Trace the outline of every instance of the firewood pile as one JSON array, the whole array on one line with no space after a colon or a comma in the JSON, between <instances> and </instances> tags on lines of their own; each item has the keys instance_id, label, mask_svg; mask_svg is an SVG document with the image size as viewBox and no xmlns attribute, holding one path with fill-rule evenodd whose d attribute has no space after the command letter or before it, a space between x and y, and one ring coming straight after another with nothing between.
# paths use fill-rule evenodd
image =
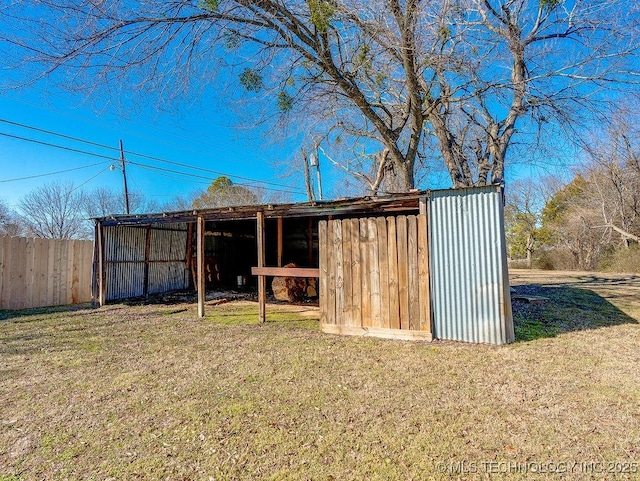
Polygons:
<instances>
[{"instance_id":1,"label":"firewood pile","mask_svg":"<svg viewBox=\"0 0 640 481\"><path fill-rule=\"evenodd\" d=\"M318 297L317 278L289 277L275 277L271 285L274 296L277 300L293 302L299 302ZM290 263L283 267L290 268L299 267L294 263Z\"/></svg>"}]
</instances>

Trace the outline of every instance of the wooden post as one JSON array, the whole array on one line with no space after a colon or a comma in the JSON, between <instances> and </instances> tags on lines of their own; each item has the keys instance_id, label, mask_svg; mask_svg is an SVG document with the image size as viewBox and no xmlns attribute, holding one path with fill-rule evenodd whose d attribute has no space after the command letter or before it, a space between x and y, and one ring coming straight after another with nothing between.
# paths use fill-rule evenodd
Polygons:
<instances>
[{"instance_id":1,"label":"wooden post","mask_svg":"<svg viewBox=\"0 0 640 481\"><path fill-rule=\"evenodd\" d=\"M278 217L277 220L277 266L282 268L283 264L283 221L282 217Z\"/></svg>"},{"instance_id":2,"label":"wooden post","mask_svg":"<svg viewBox=\"0 0 640 481\"><path fill-rule=\"evenodd\" d=\"M420 330L433 333L430 282L429 247L429 234L428 201L427 197L421 197L419 201L418 234L419 270L420 313Z\"/></svg>"},{"instance_id":3,"label":"wooden post","mask_svg":"<svg viewBox=\"0 0 640 481\"><path fill-rule=\"evenodd\" d=\"M308 265L313 265L313 221L311 217L309 217L308 221L307 238L308 260Z\"/></svg>"},{"instance_id":4,"label":"wooden post","mask_svg":"<svg viewBox=\"0 0 640 481\"><path fill-rule=\"evenodd\" d=\"M205 313L205 244L204 240L205 222L203 216L198 216L197 221L197 286L198 308L198 317L204 317Z\"/></svg>"},{"instance_id":5,"label":"wooden post","mask_svg":"<svg viewBox=\"0 0 640 481\"><path fill-rule=\"evenodd\" d=\"M146 300L149 296L149 279L150 257L151 235L151 226L149 225L146 232L145 249L144 279L143 294Z\"/></svg>"},{"instance_id":6,"label":"wooden post","mask_svg":"<svg viewBox=\"0 0 640 481\"><path fill-rule=\"evenodd\" d=\"M105 275L104 250L104 228L101 222L98 226L98 272L99 304L100 308L106 303L105 295L106 297Z\"/></svg>"},{"instance_id":7,"label":"wooden post","mask_svg":"<svg viewBox=\"0 0 640 481\"><path fill-rule=\"evenodd\" d=\"M258 267L265 267L265 242L264 227L265 229L264 213L260 211L257 214L257 241ZM258 275L258 290L259 312L259 322L266 322L266 277L263 275Z\"/></svg>"},{"instance_id":8,"label":"wooden post","mask_svg":"<svg viewBox=\"0 0 640 481\"><path fill-rule=\"evenodd\" d=\"M98 225L97 220L94 226L94 233L93 252L92 261L91 284L91 306L96 307L98 303L98 246ZM0 284L1 282L1 272L0 274ZM42 289L40 288L37 290L42 291Z\"/></svg>"}]
</instances>

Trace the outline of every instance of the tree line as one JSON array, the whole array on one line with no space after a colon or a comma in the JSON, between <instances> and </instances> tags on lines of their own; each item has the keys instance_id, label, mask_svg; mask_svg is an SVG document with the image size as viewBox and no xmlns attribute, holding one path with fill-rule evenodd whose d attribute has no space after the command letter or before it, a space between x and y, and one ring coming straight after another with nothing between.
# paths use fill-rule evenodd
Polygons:
<instances>
[{"instance_id":1,"label":"tree line","mask_svg":"<svg viewBox=\"0 0 640 481\"><path fill-rule=\"evenodd\" d=\"M603 129L596 129L583 146L583 159L571 180L564 184L554 178L521 180L507 187L507 199L505 211L509 252L512 259L521 259L524 267L589 270L599 269L640 272L640 130L636 111L622 108Z\"/></svg>"}]
</instances>

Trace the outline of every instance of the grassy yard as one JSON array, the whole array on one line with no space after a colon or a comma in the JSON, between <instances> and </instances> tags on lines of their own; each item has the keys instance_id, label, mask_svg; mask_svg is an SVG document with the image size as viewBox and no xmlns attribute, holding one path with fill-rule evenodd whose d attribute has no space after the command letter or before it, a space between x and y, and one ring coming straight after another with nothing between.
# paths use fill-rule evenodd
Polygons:
<instances>
[{"instance_id":1,"label":"grassy yard","mask_svg":"<svg viewBox=\"0 0 640 481\"><path fill-rule=\"evenodd\" d=\"M256 325L257 307L248 302L231 303L209 308L205 320L197 319L195 305L114 305L93 311L87 308L0 312L0 481L42 479L151 480L288 479L312 480L381 479L639 479L640 467L640 278L599 277L587 274L548 274L519 271L512 276L517 290L547 296L551 301L541 305L514 303L518 342L504 347L447 342L422 343L332 336L319 332L317 321L283 309L264 325ZM540 474L536 469L567 472Z\"/></svg>"}]
</instances>

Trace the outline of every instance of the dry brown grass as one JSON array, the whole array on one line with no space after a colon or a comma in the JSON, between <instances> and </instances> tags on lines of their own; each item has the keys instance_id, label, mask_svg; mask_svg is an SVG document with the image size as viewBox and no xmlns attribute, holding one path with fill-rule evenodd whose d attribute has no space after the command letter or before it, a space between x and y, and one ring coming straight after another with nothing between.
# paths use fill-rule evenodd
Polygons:
<instances>
[{"instance_id":1,"label":"dry brown grass","mask_svg":"<svg viewBox=\"0 0 640 481\"><path fill-rule=\"evenodd\" d=\"M249 303L229 303L209 310L205 320L197 320L194 305L111 306L97 310L47 310L0 315L0 393L0 480L21 479L335 479L475 479L480 478L581 479L637 479L640 474L593 472L610 467L640 469L640 326L632 321L599 328L554 332L555 336L499 347L447 342L422 343L332 336L318 332L316 321L288 311L274 316L266 325L255 325L257 306ZM615 297L628 287L605 285L613 303L638 320L640 296ZM592 463L572 467L573 473L540 475L524 471L549 463ZM451 462L461 473L442 472ZM516 281L532 282L518 272Z\"/></svg>"}]
</instances>

